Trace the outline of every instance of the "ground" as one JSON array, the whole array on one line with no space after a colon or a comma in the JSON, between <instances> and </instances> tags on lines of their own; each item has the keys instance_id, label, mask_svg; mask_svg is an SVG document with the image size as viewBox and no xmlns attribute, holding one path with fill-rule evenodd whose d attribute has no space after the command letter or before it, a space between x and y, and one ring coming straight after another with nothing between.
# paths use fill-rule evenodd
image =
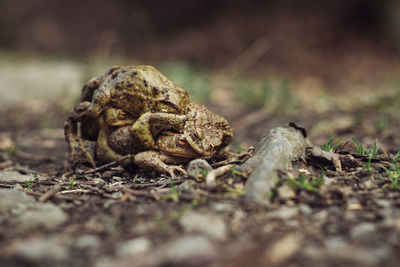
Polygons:
<instances>
[{"instance_id":1,"label":"ground","mask_svg":"<svg viewBox=\"0 0 400 267\"><path fill-rule=\"evenodd\" d=\"M248 176L237 168L219 177L217 186L209 187L204 180L185 177L176 180L146 172L127 172L118 166L102 172L79 175L72 174L67 167L63 132L61 128L38 128L41 113L31 115L30 122L1 129L2 157L0 183L2 195L0 229L2 262L9 266L19 266L24 264L92 266L126 266L134 261L137 265L152 266L169 263L195 265L205 264L241 266L250 262L254 265L320 265L325 266L348 265L382 265L395 266L398 262L396 255L400 242L399 186L397 182L400 170L394 156L399 145L398 127L390 113L375 114L366 109L352 112L339 112L318 117L309 113L283 116L275 115L256 123L264 127L236 131L242 140L252 140L250 133L260 136L275 124L294 121L309 130L309 139L317 146L327 144L329 135L318 133L318 124L334 119L345 123L329 130L336 138L332 144L349 141L348 145L336 149L354 154L358 165L337 170L329 161L308 157L293 163L293 168L280 173L280 179L267 206L245 201L242 190ZM374 156L368 168L368 156L359 157L351 137L370 150L376 137L380 157ZM65 117L64 113L53 107L47 113L58 119L55 125L61 125ZM384 114L385 125L371 133L371 126L379 123ZM10 121L16 121L16 110L5 113ZM234 122L249 116L248 112L230 120ZM214 107L223 113L223 107ZM251 145L258 145L256 139Z\"/></svg>"},{"instance_id":2,"label":"ground","mask_svg":"<svg viewBox=\"0 0 400 267\"><path fill-rule=\"evenodd\" d=\"M238 167L231 168L216 180L216 185L210 186L203 177L174 179L141 170L129 172L117 166L98 172L75 174L70 171L66 158L66 147L62 128L67 115L79 97L79 88L93 75L97 75L115 64L137 64L134 60L119 61L111 59L94 66L75 62L49 59L32 61L13 56L0 64L2 90L0 128L0 261L7 266L39 265L44 266L183 266L248 266L398 266L397 252L400 246L400 168L397 154L400 149L398 105L400 100L396 67L399 57L397 53L380 42L354 38L350 33L339 39L325 32L326 23L310 30L301 28L297 22L277 15L268 17L268 21L281 20L289 23L290 34L281 34L282 28L271 25L267 30L268 42L263 38L254 38L261 30L263 16L251 16L252 41L237 43L221 34L232 21L220 20L215 27L199 28L163 42L154 41L136 50L137 54L146 55L153 51L167 51L172 58L190 57L203 59L207 63L200 69L186 61L155 64L174 81L189 91L192 100L200 101L213 111L226 117L234 129L235 136L230 149L236 152L258 144L269 130L293 122L307 130L307 137L316 148L322 146L345 158L341 163L308 154L295 160L289 170L281 170L266 204L253 203L242 196L249 174ZM233 45L231 51L224 55L218 46L225 42ZM238 26L231 29L247 36L248 32L240 27L241 21L237 21ZM359 154L354 139L367 151ZM321 43L307 37L312 31ZM219 53L229 58L218 58Z\"/></svg>"}]
</instances>

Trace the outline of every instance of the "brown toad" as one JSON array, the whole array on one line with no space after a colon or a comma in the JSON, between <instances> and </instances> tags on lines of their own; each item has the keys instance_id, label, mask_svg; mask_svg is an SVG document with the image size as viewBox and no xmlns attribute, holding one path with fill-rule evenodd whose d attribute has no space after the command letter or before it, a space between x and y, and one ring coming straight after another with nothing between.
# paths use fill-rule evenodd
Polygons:
<instances>
[{"instance_id":1,"label":"brown toad","mask_svg":"<svg viewBox=\"0 0 400 267\"><path fill-rule=\"evenodd\" d=\"M168 113L145 113L131 125L120 127L114 130L109 127L106 122L111 113L117 113L121 111L117 109L110 110L101 119L104 126L100 131L96 147L96 153L97 159L103 163L107 163L119 159L124 155L133 154L133 162L128 160L123 163L124 167L133 164L142 168L153 169L163 173L169 173L173 178L175 175L175 171L185 174L186 172L178 165L186 163L192 159L197 158L208 158L219 152L231 142L233 134L228 122L222 117L210 111L200 104L191 103L187 106L183 115L172 114ZM143 140L152 140L152 143L143 142ZM149 122L143 125L142 120Z\"/></svg>"},{"instance_id":2,"label":"brown toad","mask_svg":"<svg viewBox=\"0 0 400 267\"><path fill-rule=\"evenodd\" d=\"M175 85L166 77L152 66L121 66L112 68L101 77L91 79L83 88L80 102L69 115L65 124L65 136L69 152L69 160L73 168L78 167L84 164L94 167L95 165L92 155L84 145L83 139L95 141L105 125L111 128L118 127L133 123L141 114L150 112L178 114L182 114L189 101L188 93L183 89ZM106 123L102 123L100 117L107 112L108 108L119 108L122 110L117 114L106 115ZM147 136L143 135L141 138L143 143L150 143L154 145L154 139L146 140ZM145 124L150 122L141 120ZM110 117L116 115L117 119ZM130 118L126 121L124 118Z\"/></svg>"}]
</instances>

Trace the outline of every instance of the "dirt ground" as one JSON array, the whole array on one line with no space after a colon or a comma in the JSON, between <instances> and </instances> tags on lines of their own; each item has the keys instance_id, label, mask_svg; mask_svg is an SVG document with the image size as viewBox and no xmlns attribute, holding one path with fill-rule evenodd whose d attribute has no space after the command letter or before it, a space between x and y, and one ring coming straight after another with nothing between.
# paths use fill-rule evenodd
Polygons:
<instances>
[{"instance_id":1,"label":"dirt ground","mask_svg":"<svg viewBox=\"0 0 400 267\"><path fill-rule=\"evenodd\" d=\"M227 21L221 19L215 27L200 28L162 43L156 40L138 49L138 54L172 50L171 57L184 57L204 58L210 65L213 84L223 88L204 103L213 111L226 117L234 129L235 138L230 148L234 152L256 145L269 130L293 122L307 130L308 138L314 146L327 145L331 137L335 137L331 146L340 142L333 155L344 157L339 166L337 161L308 155L295 161L289 170L282 171L266 206L244 199L244 188L249 175L236 166L217 178L216 185L210 187L203 178L183 177L176 179L141 170L127 171L117 166L102 171L84 174L72 173L68 167L63 127L68 111L57 101L39 108L27 103L1 108L0 124L0 260L4 266L309 266L399 266L398 252L400 248L400 166L398 153L400 149L399 96L395 71L399 56L384 44L344 34L342 39L335 39L335 35L324 34L324 26L302 31L293 20L290 34L281 34L282 28L270 26L268 49L259 51L265 44L262 38L257 38L261 16L254 16L250 34L238 26L231 29L251 35L252 42L236 43L229 39L224 40L234 45L227 58L237 55L236 60L216 60ZM230 95L226 80L235 81L237 73L250 75L252 79L261 74L283 74L291 78L292 94L299 98L294 109L278 109L290 101L287 95L268 103L260 109L235 102ZM307 34L320 32L323 43L315 43ZM368 151L359 156L353 137ZM389 72L394 83L383 95ZM287 46L279 46L285 36L291 36ZM267 19L291 21L278 15ZM215 45L210 56L208 41ZM189 40L199 46L185 46ZM375 139L378 150L373 153ZM203 38L210 35L221 38ZM295 42L302 39L309 42Z\"/></svg>"},{"instance_id":2,"label":"dirt ground","mask_svg":"<svg viewBox=\"0 0 400 267\"><path fill-rule=\"evenodd\" d=\"M1 129L1 144L2 153L0 186L2 195L0 229L2 263L8 266L36 265L45 266L130 266L187 265L234 266L253 265L301 266L308 265L331 266L373 266L377 265L394 266L398 264L397 252L400 245L400 191L394 177L398 178L399 172L392 171L392 177L383 169L398 164L393 158L400 144L398 121L388 113L378 115L369 108L352 112L339 112L316 116L307 112L294 116L271 116L246 129L238 129L235 134L242 140L253 140L246 143L256 145L259 138L269 129L293 121L309 130L309 138L316 145L326 145L329 137L325 132L313 131L318 123L333 119L348 123L332 126L329 132L343 142L349 141L348 145L338 148L342 154L351 153L356 159L356 165L345 166L339 171L330 161L307 157L294 163L292 169L282 174L271 197L271 204L266 206L244 201L243 190L248 175L235 168L217 179L217 186L208 187L204 179L183 178L172 180L168 177L146 172L128 172L117 166L102 172L83 175L73 174L67 169L65 142L61 126L66 114L53 108L45 113L56 120L56 128L41 129L38 123L44 114L31 114L29 122ZM368 156L358 157L351 136L355 138L369 150L377 137L380 157L373 157L368 169ZM5 111L8 121L16 121L19 109ZM382 128L374 127L384 114L386 124ZM239 114L236 120L248 115ZM299 182L303 176L307 182Z\"/></svg>"}]
</instances>

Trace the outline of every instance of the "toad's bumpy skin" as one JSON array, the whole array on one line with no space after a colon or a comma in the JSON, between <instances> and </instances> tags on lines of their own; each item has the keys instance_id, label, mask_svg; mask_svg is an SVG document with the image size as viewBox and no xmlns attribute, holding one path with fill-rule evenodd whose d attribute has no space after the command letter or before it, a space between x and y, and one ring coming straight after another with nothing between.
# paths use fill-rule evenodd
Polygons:
<instances>
[{"instance_id":1,"label":"toad's bumpy skin","mask_svg":"<svg viewBox=\"0 0 400 267\"><path fill-rule=\"evenodd\" d=\"M86 83L82 90L81 101L70 114L65 124L65 136L68 147L70 166L74 169L82 165L87 165L94 167L94 159L84 146L82 139L93 141L97 141L99 132L105 130L100 128L100 118L107 109L112 108L119 108L124 111L124 116L120 117L119 123L124 125L129 124L128 120L136 120L142 113L149 112L159 112L175 114L182 114L185 108L189 103L189 98L187 92L183 89L175 85L166 77L152 66L120 66L112 68L103 75L97 78L92 79ZM112 123L113 118L107 115L106 120L110 127L121 126ZM153 138L144 141L148 142L154 142ZM124 121L124 117L129 118Z\"/></svg>"},{"instance_id":2,"label":"toad's bumpy skin","mask_svg":"<svg viewBox=\"0 0 400 267\"><path fill-rule=\"evenodd\" d=\"M178 165L187 163L190 159L202 157L211 157L228 145L232 139L232 130L225 119L218 115L211 112L202 105L189 102L187 93L182 89L176 86L167 78L151 66L141 66L137 67L115 67L100 78L93 79L86 84L82 91L81 101L70 114L65 126L65 135L69 147L71 167L79 167L82 163L95 167L93 156L83 147L83 139L96 141L95 157L102 164L117 160L123 156L130 154L133 160L126 160L121 164L127 167L133 164L142 168L153 169L163 173L167 173L174 177L176 173L185 174L184 169ZM78 133L77 123L80 123L80 132Z\"/></svg>"}]
</instances>

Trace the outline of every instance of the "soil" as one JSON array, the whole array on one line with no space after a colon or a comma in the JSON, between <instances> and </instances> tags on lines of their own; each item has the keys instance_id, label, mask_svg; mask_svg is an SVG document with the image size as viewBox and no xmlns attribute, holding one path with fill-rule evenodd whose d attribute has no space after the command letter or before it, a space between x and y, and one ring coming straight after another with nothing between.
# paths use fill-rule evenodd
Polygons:
<instances>
[{"instance_id":1,"label":"soil","mask_svg":"<svg viewBox=\"0 0 400 267\"><path fill-rule=\"evenodd\" d=\"M0 204L0 259L5 266L39 265L44 266L132 266L186 265L235 266L251 265L302 266L369 266L375 265L394 266L398 264L397 252L400 245L400 192L381 165L388 169L400 144L398 123L388 113L386 127L371 133L371 127L378 119L367 109L350 112L338 112L316 116L309 112L301 112L295 116L273 116L245 129L237 129L236 134L240 140L247 140L247 144L256 145L262 135L277 123L294 121L309 130L318 122L331 119L333 113L336 119L352 117L355 123L330 129L330 133L347 145L336 148L338 154L354 156L356 164L347 166L342 161L342 169L335 168L331 161L309 156L294 162L291 170L280 172L280 178L267 206L245 201L243 190L248 174L235 167L217 179L217 185L207 186L205 179L184 177L172 180L166 176L140 171L126 171L119 167L113 167L101 172L85 174L74 174L68 170L62 124L66 114L53 108L43 114L30 115L31 123L17 124L15 112L6 111L10 127L1 129L1 172L16 175L15 179L0 179L0 188L5 189L16 188L31 197L27 204L21 200L10 205ZM380 157L373 157L368 169L368 156L358 156L351 136L369 149L377 137ZM44 205L52 205L53 212L41 213L42 221L26 220L18 216L28 216L42 211ZM41 129L36 122L48 115L57 123L55 128ZM317 146L328 143L328 134L309 134L309 139ZM232 123L249 114L238 114ZM310 183L299 183L302 176ZM360 120L360 116L369 120ZM312 186L306 186L317 180Z\"/></svg>"},{"instance_id":2,"label":"soil","mask_svg":"<svg viewBox=\"0 0 400 267\"><path fill-rule=\"evenodd\" d=\"M235 138L230 150L255 146L270 129L293 122L307 130L310 141L317 147L327 144L332 135L342 142L334 154L345 158L341 163L310 155L293 162L291 169L282 171L266 206L244 199L243 189L250 174L234 167L216 179L216 185L207 185L205 179L184 177L175 179L140 170L127 171L117 166L98 172L75 174L68 169L62 126L67 116L58 103L33 111L29 105L3 108L0 113L0 262L5 266L271 266L399 266L398 252L400 248L400 192L397 180L400 174L389 170L399 165L394 158L400 147L398 99L387 99L379 105L352 105L369 92L377 93L388 74L396 68L399 57L397 52L375 38L354 38L352 31L344 32L342 27L333 32L324 16L303 16L301 21L278 13L267 16L244 13L241 20L234 16L216 21L213 27L205 25L162 41L140 42L143 46L132 50L148 59L154 57L154 61L179 58L204 63L216 76L231 66L234 74L286 74L312 99L308 103L319 100L318 94L328 88L351 104L351 109L344 108L339 101L322 110L310 108L307 103L297 108L296 113L286 114L269 110L261 112L217 99L206 106L228 119L235 129ZM352 136L370 151L377 138L378 154L372 157L358 155ZM227 24L233 33L226 36ZM267 47L263 42L265 35L269 38ZM243 53L250 62L240 59ZM310 23L319 19L326 23ZM256 48L269 47L263 51ZM318 26L310 29L309 24Z\"/></svg>"}]
</instances>

